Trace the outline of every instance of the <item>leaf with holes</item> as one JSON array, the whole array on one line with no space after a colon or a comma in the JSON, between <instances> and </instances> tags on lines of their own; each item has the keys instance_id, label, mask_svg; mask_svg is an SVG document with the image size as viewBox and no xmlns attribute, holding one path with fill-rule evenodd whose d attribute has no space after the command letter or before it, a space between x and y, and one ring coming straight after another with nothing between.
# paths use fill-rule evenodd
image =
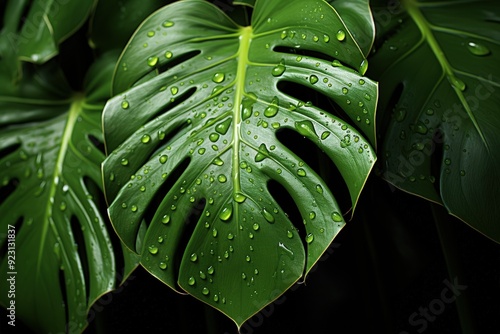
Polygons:
<instances>
[{"instance_id":1,"label":"leaf with holes","mask_svg":"<svg viewBox=\"0 0 500 334\"><path fill-rule=\"evenodd\" d=\"M382 93L380 102L382 122L388 128L383 130L385 139L382 152L385 179L401 189L444 205L450 212L493 240L500 242L500 208L496 200L500 197L500 150L500 115L497 110L500 103L500 35L498 27L500 22L500 5L496 2L487 1L429 2L421 3L411 0L404 0L393 16L377 15L380 27L377 50L372 59L371 74L381 81ZM384 9L375 5L374 11L382 14Z\"/></svg>"},{"instance_id":2,"label":"leaf with holes","mask_svg":"<svg viewBox=\"0 0 500 334\"><path fill-rule=\"evenodd\" d=\"M377 98L377 84L361 75L366 71L366 60L338 13L327 2L316 0L256 1L250 26L240 27L215 6L201 0L187 0L164 7L148 18L135 33L119 60L114 79L115 96L106 106L103 119L107 157L103 165L103 171L110 216L117 232L127 246L141 254L141 263L148 271L174 289L183 290L228 315L239 325L307 274L345 223L332 190L301 156L308 154L299 147L287 147L278 139L279 133L295 133L306 138L324 152L335 164L345 181L354 207L375 160L374 151L357 129L332 113L343 112L373 140L374 115ZM293 199L302 216L293 223L280 203L284 195L270 191L271 183L280 185ZM336 102L335 110L324 110L297 97L309 89ZM141 248L136 248L138 235L143 242Z\"/></svg>"},{"instance_id":3,"label":"leaf with holes","mask_svg":"<svg viewBox=\"0 0 500 334\"><path fill-rule=\"evenodd\" d=\"M17 317L37 332L81 332L86 325L88 310L98 298L115 287L115 282L123 272L126 277L137 263L127 249L124 260L118 259L121 255L120 245L113 247L102 213L105 209L101 188L100 164L104 158L101 139L100 122L101 113L110 90L112 70L117 59L116 55L103 57L100 62L96 62L89 75L86 96L72 94L55 64L51 62L34 71L29 65L25 70L24 79L10 91L18 90L16 94L0 95L0 205L1 227L0 242L2 249L0 260L0 278L4 283L11 274L16 276L15 308ZM0 302L5 307L9 306L8 284L0 284ZM119 262L125 262L125 268L115 268ZM0 85L10 87L10 81L3 81Z\"/></svg>"}]
</instances>

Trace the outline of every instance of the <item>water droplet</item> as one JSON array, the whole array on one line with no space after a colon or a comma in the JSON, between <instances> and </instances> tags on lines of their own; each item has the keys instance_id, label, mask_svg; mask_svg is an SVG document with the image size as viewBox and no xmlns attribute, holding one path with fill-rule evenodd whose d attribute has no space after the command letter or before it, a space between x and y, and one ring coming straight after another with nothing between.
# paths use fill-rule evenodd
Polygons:
<instances>
[{"instance_id":1,"label":"water droplet","mask_svg":"<svg viewBox=\"0 0 500 334\"><path fill-rule=\"evenodd\" d=\"M414 130L415 132L423 135L427 134L428 130L428 129L425 124L424 124L420 122L415 125Z\"/></svg>"},{"instance_id":2,"label":"water droplet","mask_svg":"<svg viewBox=\"0 0 500 334\"><path fill-rule=\"evenodd\" d=\"M316 191L321 194L323 194L323 190L322 186L318 184L317 186L316 184Z\"/></svg>"},{"instance_id":3,"label":"water droplet","mask_svg":"<svg viewBox=\"0 0 500 334\"><path fill-rule=\"evenodd\" d=\"M225 74L223 73L217 72L217 74L216 72L212 78L212 81L216 83L220 83L224 81L225 77Z\"/></svg>"},{"instance_id":4,"label":"water droplet","mask_svg":"<svg viewBox=\"0 0 500 334\"><path fill-rule=\"evenodd\" d=\"M460 173L461 176L465 176L466 174L465 170L461 170Z\"/></svg>"},{"instance_id":5,"label":"water droplet","mask_svg":"<svg viewBox=\"0 0 500 334\"><path fill-rule=\"evenodd\" d=\"M485 56L489 54L490 54L491 51L485 46L481 44L473 42L468 42L467 47L470 52L474 55L479 56Z\"/></svg>"},{"instance_id":6,"label":"water droplet","mask_svg":"<svg viewBox=\"0 0 500 334\"><path fill-rule=\"evenodd\" d=\"M219 133L223 135L225 135L229 129L230 125L232 121L232 118L229 118L224 121L216 125L215 130Z\"/></svg>"},{"instance_id":7,"label":"water droplet","mask_svg":"<svg viewBox=\"0 0 500 334\"><path fill-rule=\"evenodd\" d=\"M170 51L166 51L165 54L165 58L170 59L173 57L173 53Z\"/></svg>"},{"instance_id":8,"label":"water droplet","mask_svg":"<svg viewBox=\"0 0 500 334\"><path fill-rule=\"evenodd\" d=\"M336 67L340 67L343 66L341 62L337 60L333 60L332 65L332 66Z\"/></svg>"},{"instance_id":9,"label":"water droplet","mask_svg":"<svg viewBox=\"0 0 500 334\"><path fill-rule=\"evenodd\" d=\"M343 218L341 214L337 212L333 212L331 216L334 222L342 222L343 220Z\"/></svg>"},{"instance_id":10,"label":"water droplet","mask_svg":"<svg viewBox=\"0 0 500 334\"><path fill-rule=\"evenodd\" d=\"M260 162L267 158L269 155L270 154L265 144L263 143L262 143L259 148L259 151L254 158L255 162Z\"/></svg>"},{"instance_id":11,"label":"water droplet","mask_svg":"<svg viewBox=\"0 0 500 334\"><path fill-rule=\"evenodd\" d=\"M155 35L155 31L148 31L147 34L148 37L153 37Z\"/></svg>"},{"instance_id":12,"label":"water droplet","mask_svg":"<svg viewBox=\"0 0 500 334\"><path fill-rule=\"evenodd\" d=\"M289 239L293 238L293 232L291 231L287 231L287 236Z\"/></svg>"},{"instance_id":13,"label":"water droplet","mask_svg":"<svg viewBox=\"0 0 500 334\"><path fill-rule=\"evenodd\" d=\"M158 253L158 249L159 250L157 246L153 245L150 245L148 248L149 252L154 255Z\"/></svg>"},{"instance_id":14,"label":"water droplet","mask_svg":"<svg viewBox=\"0 0 500 334\"><path fill-rule=\"evenodd\" d=\"M131 207L131 211L133 212L137 212L138 208L136 205L132 205Z\"/></svg>"},{"instance_id":15,"label":"water droplet","mask_svg":"<svg viewBox=\"0 0 500 334\"><path fill-rule=\"evenodd\" d=\"M264 114L265 116L270 118L275 116L278 112L278 98L275 96L272 100L270 105L265 109Z\"/></svg>"},{"instance_id":16,"label":"water droplet","mask_svg":"<svg viewBox=\"0 0 500 334\"><path fill-rule=\"evenodd\" d=\"M195 278L192 276L188 279L188 284L191 286L193 286L196 282Z\"/></svg>"},{"instance_id":17,"label":"water droplet","mask_svg":"<svg viewBox=\"0 0 500 334\"><path fill-rule=\"evenodd\" d=\"M197 254L196 253L192 253L190 256L190 261L192 262L196 262L198 258Z\"/></svg>"},{"instance_id":18,"label":"water droplet","mask_svg":"<svg viewBox=\"0 0 500 334\"><path fill-rule=\"evenodd\" d=\"M221 174L220 174L217 179L219 179L217 180L221 183L225 183L227 181L227 177L225 175Z\"/></svg>"},{"instance_id":19,"label":"water droplet","mask_svg":"<svg viewBox=\"0 0 500 334\"><path fill-rule=\"evenodd\" d=\"M222 221L226 221L226 222L230 219L232 215L233 209L232 203L228 203L223 209L219 215L219 217Z\"/></svg>"},{"instance_id":20,"label":"water droplet","mask_svg":"<svg viewBox=\"0 0 500 334\"><path fill-rule=\"evenodd\" d=\"M434 110L431 108L430 108L426 110L426 114L430 116L434 114Z\"/></svg>"},{"instance_id":21,"label":"water droplet","mask_svg":"<svg viewBox=\"0 0 500 334\"><path fill-rule=\"evenodd\" d=\"M223 159L222 161L221 159L217 157L215 158L214 159L212 163L215 165L220 166L224 165Z\"/></svg>"},{"instance_id":22,"label":"water droplet","mask_svg":"<svg viewBox=\"0 0 500 334\"><path fill-rule=\"evenodd\" d=\"M407 112L405 108L400 108L398 109L397 109L394 115L396 121L400 122L404 120L406 116Z\"/></svg>"},{"instance_id":23,"label":"water droplet","mask_svg":"<svg viewBox=\"0 0 500 334\"><path fill-rule=\"evenodd\" d=\"M258 223L254 223L252 227L254 231L255 231L259 230L260 226Z\"/></svg>"},{"instance_id":24,"label":"water droplet","mask_svg":"<svg viewBox=\"0 0 500 334\"><path fill-rule=\"evenodd\" d=\"M67 207L67 206L66 202L62 201L60 205L60 209L61 211L65 211Z\"/></svg>"},{"instance_id":25,"label":"water droplet","mask_svg":"<svg viewBox=\"0 0 500 334\"><path fill-rule=\"evenodd\" d=\"M176 95L177 94L179 90L178 87L174 86L173 85L170 89L172 95Z\"/></svg>"},{"instance_id":26,"label":"water droplet","mask_svg":"<svg viewBox=\"0 0 500 334\"><path fill-rule=\"evenodd\" d=\"M215 270L214 270L213 266L209 266L207 270L207 272L208 274L213 275Z\"/></svg>"},{"instance_id":27,"label":"water droplet","mask_svg":"<svg viewBox=\"0 0 500 334\"><path fill-rule=\"evenodd\" d=\"M202 271L200 269L199 273L199 277L204 280L206 279L206 274Z\"/></svg>"},{"instance_id":28,"label":"water droplet","mask_svg":"<svg viewBox=\"0 0 500 334\"><path fill-rule=\"evenodd\" d=\"M451 164L451 160L452 159L446 158L444 162L445 162L446 165L450 165Z\"/></svg>"},{"instance_id":29,"label":"water droplet","mask_svg":"<svg viewBox=\"0 0 500 334\"><path fill-rule=\"evenodd\" d=\"M233 240L234 239L234 235L232 233L228 233L227 238L229 240Z\"/></svg>"},{"instance_id":30,"label":"water droplet","mask_svg":"<svg viewBox=\"0 0 500 334\"><path fill-rule=\"evenodd\" d=\"M364 85L365 84L365 80L363 79L359 79L359 83L360 85Z\"/></svg>"},{"instance_id":31,"label":"water droplet","mask_svg":"<svg viewBox=\"0 0 500 334\"><path fill-rule=\"evenodd\" d=\"M457 78L453 76L450 79L451 84L457 89L461 91L464 91L466 87L466 85L462 80Z\"/></svg>"},{"instance_id":32,"label":"water droplet","mask_svg":"<svg viewBox=\"0 0 500 334\"><path fill-rule=\"evenodd\" d=\"M153 67L157 65L159 58L155 56L154 56L147 58L147 62L148 66Z\"/></svg>"},{"instance_id":33,"label":"water droplet","mask_svg":"<svg viewBox=\"0 0 500 334\"><path fill-rule=\"evenodd\" d=\"M326 34L324 34L323 36L323 40L326 44L327 43L330 41L330 36Z\"/></svg>"},{"instance_id":34,"label":"water droplet","mask_svg":"<svg viewBox=\"0 0 500 334\"><path fill-rule=\"evenodd\" d=\"M244 195L240 193L235 193L234 196L234 200L238 203L243 203L246 199L247 197Z\"/></svg>"},{"instance_id":35,"label":"water droplet","mask_svg":"<svg viewBox=\"0 0 500 334\"><path fill-rule=\"evenodd\" d=\"M311 75L309 78L309 82L312 84L314 84L318 82L318 77L315 75Z\"/></svg>"},{"instance_id":36,"label":"water droplet","mask_svg":"<svg viewBox=\"0 0 500 334\"><path fill-rule=\"evenodd\" d=\"M160 262L159 264L159 268L163 270L167 269L167 263L165 262Z\"/></svg>"},{"instance_id":37,"label":"water droplet","mask_svg":"<svg viewBox=\"0 0 500 334\"><path fill-rule=\"evenodd\" d=\"M295 127L298 133L306 137L313 139L318 139L318 136L316 132L313 123L310 121L307 120L303 121L295 122Z\"/></svg>"},{"instance_id":38,"label":"water droplet","mask_svg":"<svg viewBox=\"0 0 500 334\"><path fill-rule=\"evenodd\" d=\"M348 92L348 88L344 87L342 89L342 93L345 94L349 93Z\"/></svg>"},{"instance_id":39,"label":"water droplet","mask_svg":"<svg viewBox=\"0 0 500 334\"><path fill-rule=\"evenodd\" d=\"M164 215L162 218L162 223L164 224L168 224L170 221L170 216L168 215Z\"/></svg>"},{"instance_id":40,"label":"water droplet","mask_svg":"<svg viewBox=\"0 0 500 334\"><path fill-rule=\"evenodd\" d=\"M306 176L307 175L305 170L301 168L297 170L297 174L302 177Z\"/></svg>"},{"instance_id":41,"label":"water droplet","mask_svg":"<svg viewBox=\"0 0 500 334\"><path fill-rule=\"evenodd\" d=\"M162 25L164 26L162 27L172 27L174 24L175 23L169 20L165 21L164 21Z\"/></svg>"},{"instance_id":42,"label":"water droplet","mask_svg":"<svg viewBox=\"0 0 500 334\"><path fill-rule=\"evenodd\" d=\"M364 75L366 72L368 68L368 62L365 58L360 64L360 68L359 71L361 75Z\"/></svg>"},{"instance_id":43,"label":"water droplet","mask_svg":"<svg viewBox=\"0 0 500 334\"><path fill-rule=\"evenodd\" d=\"M344 41L346 37L346 33L341 29L337 31L336 36L337 40L340 41Z\"/></svg>"},{"instance_id":44,"label":"water droplet","mask_svg":"<svg viewBox=\"0 0 500 334\"><path fill-rule=\"evenodd\" d=\"M364 98L368 101L372 100L371 99L371 96L369 94L365 93L364 96Z\"/></svg>"},{"instance_id":45,"label":"water droplet","mask_svg":"<svg viewBox=\"0 0 500 334\"><path fill-rule=\"evenodd\" d=\"M308 244L312 243L314 239L314 235L311 233L309 233L306 237L305 239Z\"/></svg>"},{"instance_id":46,"label":"water droplet","mask_svg":"<svg viewBox=\"0 0 500 334\"><path fill-rule=\"evenodd\" d=\"M129 107L130 106L128 101L127 100L123 100L121 104L121 107L124 109L128 109Z\"/></svg>"},{"instance_id":47,"label":"water droplet","mask_svg":"<svg viewBox=\"0 0 500 334\"><path fill-rule=\"evenodd\" d=\"M168 159L168 156L166 155L161 155L159 159L159 162L162 164L166 163Z\"/></svg>"},{"instance_id":48,"label":"water droplet","mask_svg":"<svg viewBox=\"0 0 500 334\"><path fill-rule=\"evenodd\" d=\"M141 142L145 144L150 142L151 137L148 135L146 134L142 136L141 141Z\"/></svg>"},{"instance_id":49,"label":"water droplet","mask_svg":"<svg viewBox=\"0 0 500 334\"><path fill-rule=\"evenodd\" d=\"M282 59L279 64L272 69L272 74L274 77L278 77L282 75L285 72L286 68L284 59Z\"/></svg>"},{"instance_id":50,"label":"water droplet","mask_svg":"<svg viewBox=\"0 0 500 334\"><path fill-rule=\"evenodd\" d=\"M273 215L268 211L264 208L262 211L262 214L266 220L267 221L270 223L274 223L275 219Z\"/></svg>"},{"instance_id":51,"label":"water droplet","mask_svg":"<svg viewBox=\"0 0 500 334\"><path fill-rule=\"evenodd\" d=\"M121 163L123 166L127 166L129 163L128 159L124 158L122 160L121 158Z\"/></svg>"}]
</instances>

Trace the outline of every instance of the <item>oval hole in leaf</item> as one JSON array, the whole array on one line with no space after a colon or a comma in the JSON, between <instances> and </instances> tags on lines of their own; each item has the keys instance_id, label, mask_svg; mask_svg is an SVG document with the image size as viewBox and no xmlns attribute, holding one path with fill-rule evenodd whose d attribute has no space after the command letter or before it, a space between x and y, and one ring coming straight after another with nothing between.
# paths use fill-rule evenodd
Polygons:
<instances>
[{"instance_id":1,"label":"oval hole in leaf","mask_svg":"<svg viewBox=\"0 0 500 334\"><path fill-rule=\"evenodd\" d=\"M86 293L86 303L88 303L88 299L90 292L90 274L88 261L89 261L86 250L84 236L82 231L80 222L77 217L73 215L70 220L71 231L73 235L73 242L76 244L78 256L80 259L82 270L83 271Z\"/></svg>"},{"instance_id":2,"label":"oval hole in leaf","mask_svg":"<svg viewBox=\"0 0 500 334\"><path fill-rule=\"evenodd\" d=\"M290 194L283 185L278 182L274 180L270 180L267 184L268 190L278 204L288 217L292 223L295 227L305 248L307 248L305 242L306 232L305 227L303 223L303 219L297 206L295 202Z\"/></svg>"},{"instance_id":3,"label":"oval hole in leaf","mask_svg":"<svg viewBox=\"0 0 500 334\"><path fill-rule=\"evenodd\" d=\"M19 184L19 179L15 178L11 178L5 186L1 186L0 189L0 205L16 190Z\"/></svg>"},{"instance_id":4,"label":"oval hole in leaf","mask_svg":"<svg viewBox=\"0 0 500 334\"><path fill-rule=\"evenodd\" d=\"M347 212L351 207L350 196L347 185L344 179L335 165L329 157L323 152L312 142L295 131L288 129L284 129L277 133L277 139L298 156L321 177L331 191L343 213Z\"/></svg>"}]
</instances>

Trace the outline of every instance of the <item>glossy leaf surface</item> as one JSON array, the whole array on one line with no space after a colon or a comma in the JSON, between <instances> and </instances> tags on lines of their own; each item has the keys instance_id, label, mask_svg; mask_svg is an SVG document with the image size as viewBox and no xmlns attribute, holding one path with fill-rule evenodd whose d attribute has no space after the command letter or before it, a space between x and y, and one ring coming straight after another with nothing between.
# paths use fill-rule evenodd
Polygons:
<instances>
[{"instance_id":1,"label":"glossy leaf surface","mask_svg":"<svg viewBox=\"0 0 500 334\"><path fill-rule=\"evenodd\" d=\"M2 253L0 260L1 278L4 283L9 275L15 275L16 293L15 297L16 317L36 331L58 333L62 332L79 333L85 328L88 310L97 299L115 287L117 272L123 270L126 276L134 267L133 258L126 254L125 268L116 268L115 259L121 255L121 249L112 246L106 223L102 198L100 166L104 156L100 149L102 142L100 119L104 103L109 96L111 75L117 56L107 56L95 64L88 77L86 96L72 93L55 63L51 62L35 69L28 65L23 72L23 79L14 87L10 81L3 80L0 85L10 92L0 93L0 217L1 231L15 230L14 249L6 233L1 233L0 244L3 250L15 250L15 264L9 263L11 253ZM11 299L8 295L9 284L0 284L1 304L7 308Z\"/></svg>"},{"instance_id":2,"label":"glossy leaf surface","mask_svg":"<svg viewBox=\"0 0 500 334\"><path fill-rule=\"evenodd\" d=\"M24 9L27 13L20 27L17 43L19 50L19 58L22 60L40 64L45 62L55 56L59 51L58 47L60 43L73 34L87 19L94 4L93 0L36 0L31 2L21 1L24 5Z\"/></svg>"},{"instance_id":3,"label":"glossy leaf surface","mask_svg":"<svg viewBox=\"0 0 500 334\"><path fill-rule=\"evenodd\" d=\"M382 89L380 108L385 139L381 153L383 158L384 178L401 189L444 205L450 213L460 218L477 230L500 243L500 208L497 203L500 193L500 150L500 115L497 110L500 103L500 34L498 28L500 21L500 6L495 1L423 2L404 0L401 8L393 9L394 15L378 15L380 42L371 62L372 76L380 80ZM385 8L375 5L374 11L382 13Z\"/></svg>"},{"instance_id":4,"label":"glossy leaf surface","mask_svg":"<svg viewBox=\"0 0 500 334\"><path fill-rule=\"evenodd\" d=\"M226 314L240 325L306 275L345 223L332 190L301 157L299 147L287 147L276 137L279 131L292 131L308 139L320 148L335 163L346 183L354 207L376 158L369 144L354 127L332 113L294 97L294 90L282 90L287 86L312 90L330 98L374 141L374 115L377 98L377 84L363 76L367 64L362 52L336 11L324 1L256 1L250 27L238 26L218 8L204 1L191 0L178 2L160 9L146 20L136 32L119 60L114 79L114 90L118 95L108 102L104 114L105 143L108 156L102 167L110 216L117 232L127 246L141 254L141 263L148 271L174 289L183 290ZM299 221L292 222L280 204L280 195L270 192L271 182L277 182L290 194L301 215Z\"/></svg>"}]
</instances>

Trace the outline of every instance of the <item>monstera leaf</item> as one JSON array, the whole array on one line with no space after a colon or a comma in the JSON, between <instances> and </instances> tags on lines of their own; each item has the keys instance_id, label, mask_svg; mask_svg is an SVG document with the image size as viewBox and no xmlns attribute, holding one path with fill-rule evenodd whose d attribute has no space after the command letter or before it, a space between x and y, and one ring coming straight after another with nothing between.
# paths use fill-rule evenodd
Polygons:
<instances>
[{"instance_id":1,"label":"monstera leaf","mask_svg":"<svg viewBox=\"0 0 500 334\"><path fill-rule=\"evenodd\" d=\"M498 92L500 85L500 34L498 28L500 21L500 5L493 1L423 2L404 0L402 8L393 8L393 15L381 15L388 9L375 6L374 11L379 13L380 43L371 63L372 75L380 80L383 91L380 105L382 124L388 125L382 150L384 177L396 187L444 205L450 213L460 218L482 233L500 243L500 208L497 203L500 195L500 152L497 148L500 144L500 96Z\"/></svg>"},{"instance_id":2,"label":"monstera leaf","mask_svg":"<svg viewBox=\"0 0 500 334\"><path fill-rule=\"evenodd\" d=\"M3 282L15 275L15 308L17 317L38 332L81 332L86 324L87 313L90 307L100 296L114 288L117 274L115 260L121 253L121 249L112 246L103 215L100 168L104 155L100 150L102 135L100 129L100 118L104 103L109 96L112 70L117 59L117 55L103 57L90 72L87 84L87 96L72 93L54 63L50 62L35 70L29 68L24 71L24 78L16 88L17 94L0 95L0 215L1 237L0 278ZM9 284L0 284L2 306L10 307L12 298L8 296ZM125 276L131 271L134 265L131 257L125 253ZM7 239L7 230L16 235L13 244L11 238ZM15 258L6 255L8 241L8 251L14 251ZM0 86L11 87L9 82L3 81Z\"/></svg>"},{"instance_id":3,"label":"monstera leaf","mask_svg":"<svg viewBox=\"0 0 500 334\"><path fill-rule=\"evenodd\" d=\"M365 57L335 9L323 0L256 1L250 26L238 26L218 8L205 1L189 0L177 2L161 9L148 18L135 33L119 60L114 79L115 96L106 106L103 119L107 157L103 165L104 181L110 216L117 232L127 246L141 254L141 264L151 273L173 289L185 291L229 316L239 325L306 275L346 223L331 189L303 159L300 147L287 147L276 137L279 131L292 131L308 139L322 150L334 162L345 181L354 207L375 160L373 149L355 127L333 114L334 110L323 110L294 96L301 90L311 90L332 99L370 139L374 139L374 115L377 98L377 84L363 76L367 66ZM279 203L281 194L273 195L269 188L273 182L281 185L294 201L303 218L293 222Z\"/></svg>"},{"instance_id":4,"label":"monstera leaf","mask_svg":"<svg viewBox=\"0 0 500 334\"><path fill-rule=\"evenodd\" d=\"M18 1L15 6L22 7L28 13L20 26L19 36L16 38L19 51L19 59L40 64L45 62L57 54L59 44L73 34L86 20L94 4L92 0L58 0L45 1L41 0L27 1ZM10 6L15 1L8 1Z\"/></svg>"}]
</instances>

